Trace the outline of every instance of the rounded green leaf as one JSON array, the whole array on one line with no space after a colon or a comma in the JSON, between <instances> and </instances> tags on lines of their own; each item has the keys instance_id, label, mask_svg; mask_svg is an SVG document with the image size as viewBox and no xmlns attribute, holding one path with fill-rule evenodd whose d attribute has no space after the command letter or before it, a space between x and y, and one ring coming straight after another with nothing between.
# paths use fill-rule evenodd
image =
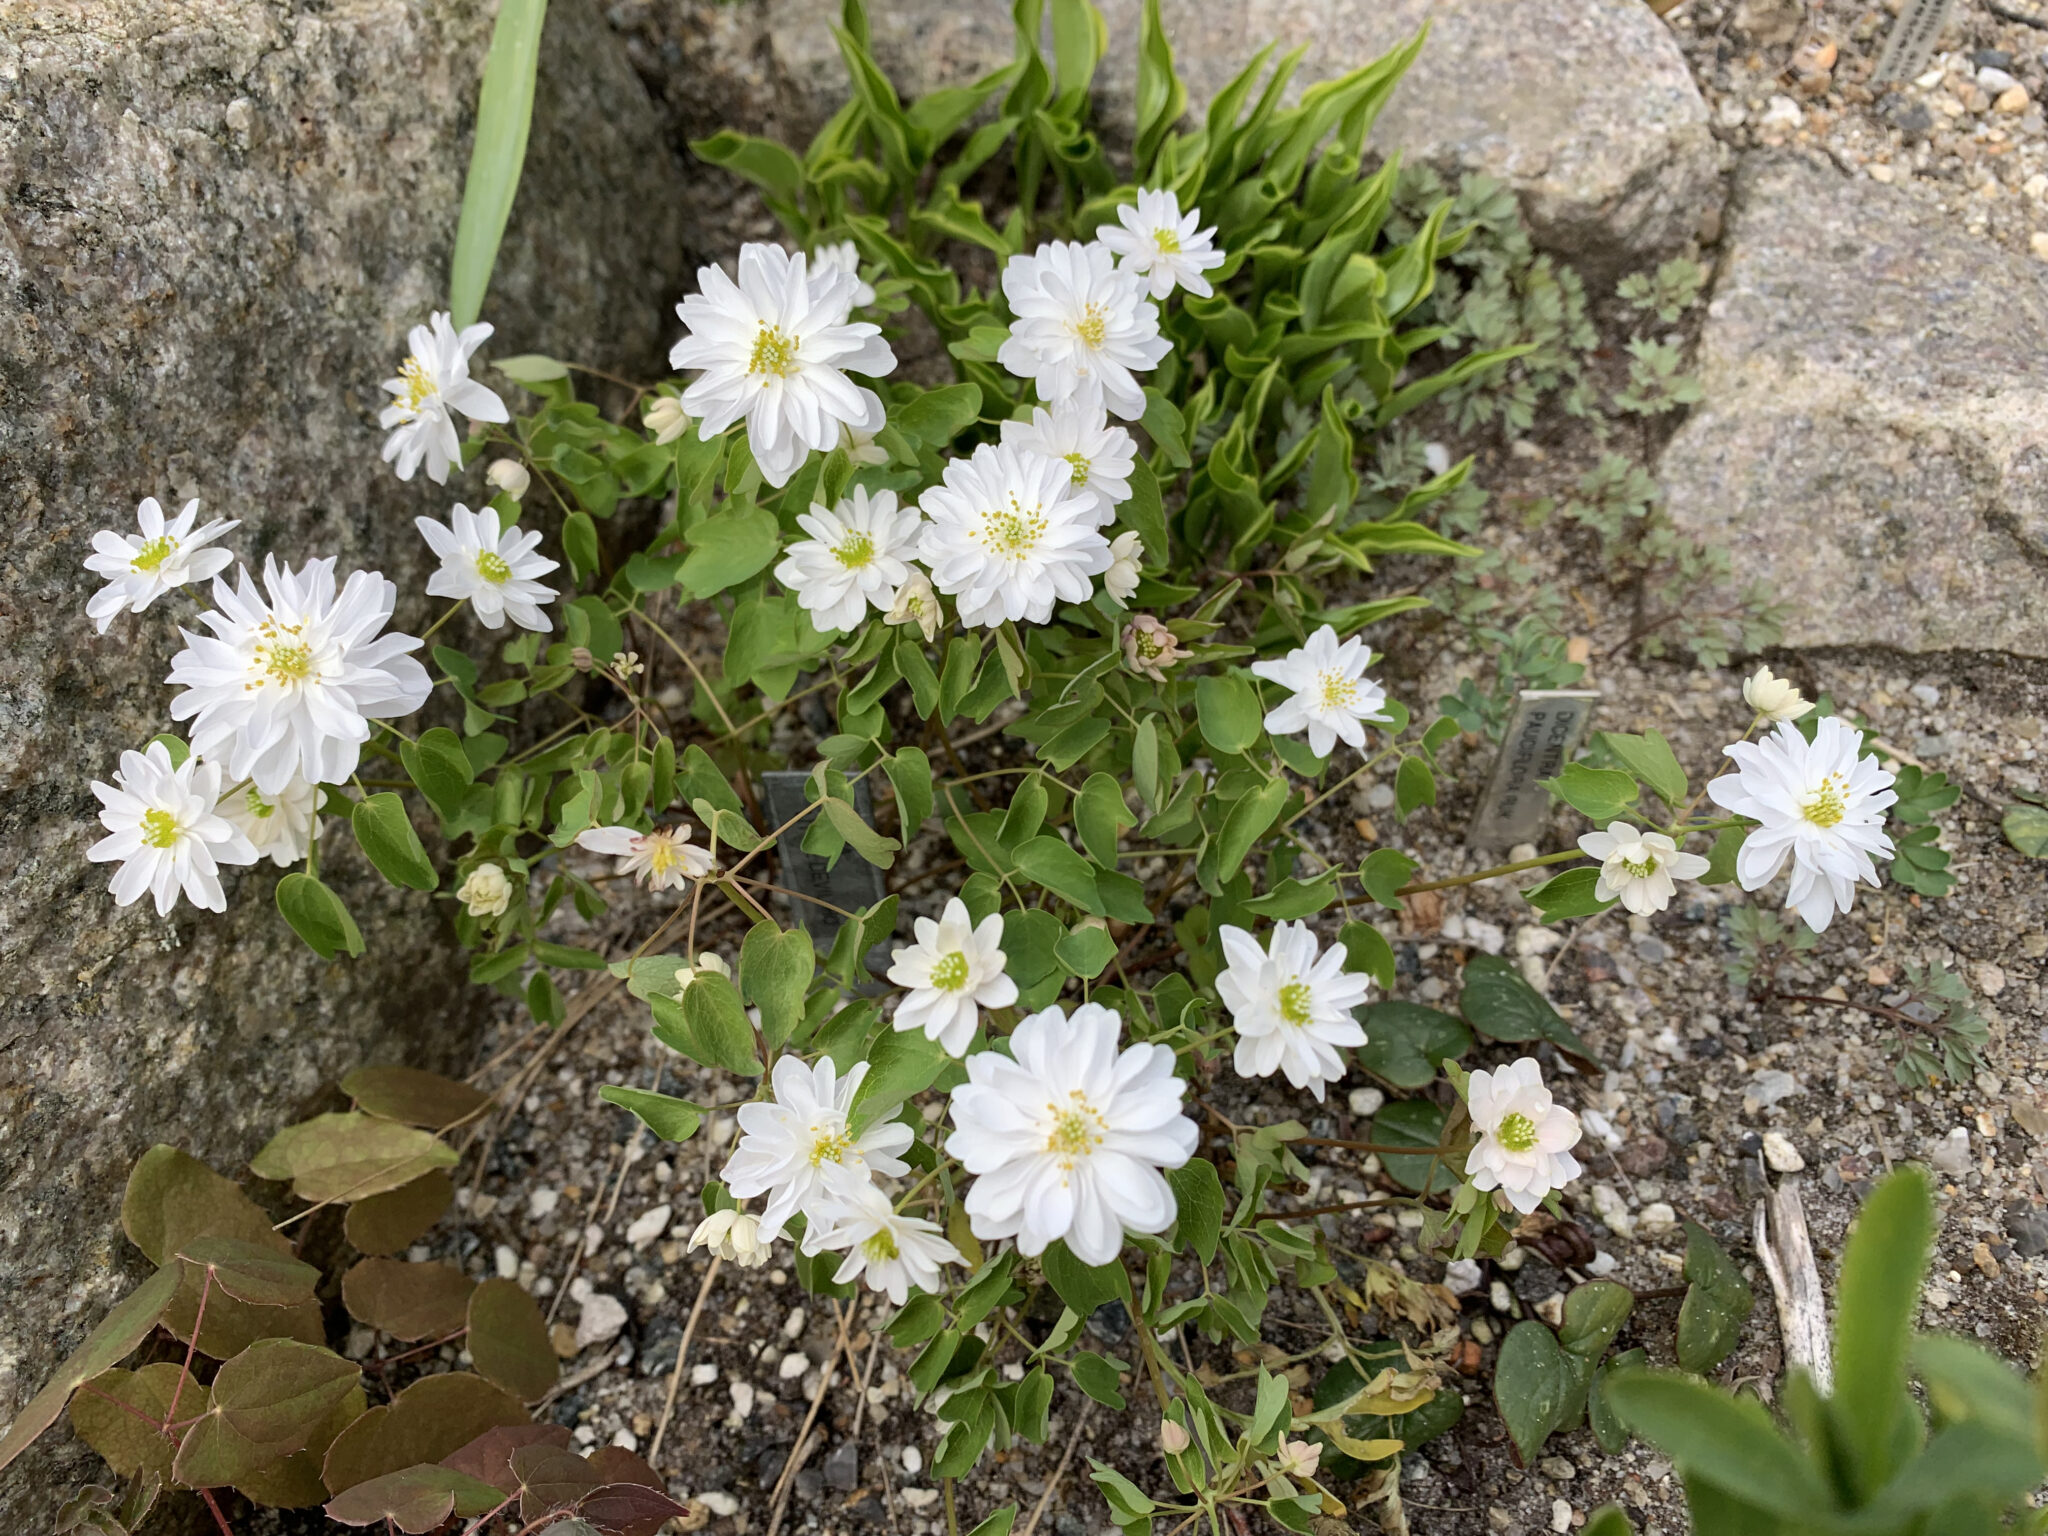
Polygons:
<instances>
[{"instance_id":1,"label":"rounded green leaf","mask_svg":"<svg viewBox=\"0 0 2048 1536\"><path fill-rule=\"evenodd\" d=\"M275 893L276 906L296 933L324 959L331 960L343 952L354 958L363 954L364 945L359 929L338 896L315 877L302 871L294 871L280 880Z\"/></svg>"},{"instance_id":2,"label":"rounded green leaf","mask_svg":"<svg viewBox=\"0 0 2048 1536\"><path fill-rule=\"evenodd\" d=\"M1204 740L1215 752L1232 755L1244 753L1259 739L1263 729L1263 713L1257 692L1247 680L1235 674L1199 677L1196 686L1197 722Z\"/></svg>"},{"instance_id":3,"label":"rounded green leaf","mask_svg":"<svg viewBox=\"0 0 2048 1536\"><path fill-rule=\"evenodd\" d=\"M357 803L350 820L358 843L372 863L392 884L418 890L434 890L439 879L410 820L400 795L383 791Z\"/></svg>"},{"instance_id":4,"label":"rounded green leaf","mask_svg":"<svg viewBox=\"0 0 2048 1536\"><path fill-rule=\"evenodd\" d=\"M469 1295L467 1345L479 1375L526 1401L536 1400L553 1387L560 1373L544 1317L530 1295L514 1281L493 1278L484 1281Z\"/></svg>"}]
</instances>

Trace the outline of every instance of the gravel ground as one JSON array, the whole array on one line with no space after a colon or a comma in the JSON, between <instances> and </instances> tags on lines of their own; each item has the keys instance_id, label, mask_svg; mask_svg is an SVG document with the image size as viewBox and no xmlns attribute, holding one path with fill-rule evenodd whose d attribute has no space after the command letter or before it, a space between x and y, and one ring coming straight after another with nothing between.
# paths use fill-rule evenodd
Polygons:
<instances>
[{"instance_id":1,"label":"gravel ground","mask_svg":"<svg viewBox=\"0 0 2048 1536\"><path fill-rule=\"evenodd\" d=\"M1927 65L1912 79L1881 85L1871 82L1900 3L1868 5L1858 0L1687 0L1667 17L1707 99L1716 135L1733 150L1790 144L1821 149L1849 174L1918 188L1939 201L1960 232L1984 236L2048 259L2048 127L2042 104L2048 85L2048 8L2027 0L2005 0L2000 9L2040 16L2037 26L1999 15L1979 0L1957 0Z\"/></svg>"}]
</instances>

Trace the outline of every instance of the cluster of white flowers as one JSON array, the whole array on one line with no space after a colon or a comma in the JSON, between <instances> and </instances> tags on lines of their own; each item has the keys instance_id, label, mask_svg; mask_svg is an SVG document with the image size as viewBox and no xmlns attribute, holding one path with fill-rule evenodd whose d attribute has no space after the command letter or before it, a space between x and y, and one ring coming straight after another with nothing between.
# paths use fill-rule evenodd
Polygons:
<instances>
[{"instance_id":1,"label":"cluster of white flowers","mask_svg":"<svg viewBox=\"0 0 2048 1536\"><path fill-rule=\"evenodd\" d=\"M822 634L852 630L873 610L936 637L940 595L954 598L960 622L973 628L1049 620L1056 602L1085 603L1100 576L1111 600L1126 605L1138 589L1142 550L1138 534L1105 532L1131 493L1137 443L1110 415L1135 421L1146 407L1138 375L1159 365L1172 345L1161 333L1158 303L1179 287L1206 296L1208 273L1226 261L1194 209L1183 215L1172 192L1147 189L1088 243L1056 242L1008 260L1001 283L1014 318L998 357L1004 368L1033 384L1040 401L1028 418L1002 423L1001 440L950 462L913 505L899 508L894 494L857 488L831 506L816 501L797 520L808 537L790 546L774 573ZM857 378L881 380L897 362L875 323L853 319L877 294L861 277L858 247L846 240L794 255L767 243L742 246L735 278L715 266L699 270L699 289L677 307L687 333L670 352L673 367L699 371L680 396L657 396L644 419L658 442L675 441L696 424L707 439L744 418L749 451L769 485L786 486L812 452L844 447L857 464L886 464L888 453L874 442L887 420L883 401Z\"/></svg>"}]
</instances>

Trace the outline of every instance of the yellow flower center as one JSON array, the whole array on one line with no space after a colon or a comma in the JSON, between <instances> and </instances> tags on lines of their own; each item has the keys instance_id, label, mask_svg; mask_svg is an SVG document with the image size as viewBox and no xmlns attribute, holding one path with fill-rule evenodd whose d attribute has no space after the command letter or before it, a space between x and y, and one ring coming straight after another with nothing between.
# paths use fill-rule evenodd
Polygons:
<instances>
[{"instance_id":1,"label":"yellow flower center","mask_svg":"<svg viewBox=\"0 0 2048 1536\"><path fill-rule=\"evenodd\" d=\"M265 800L253 786L248 790L245 801L247 812L261 821L275 814L276 806Z\"/></svg>"},{"instance_id":2,"label":"yellow flower center","mask_svg":"<svg viewBox=\"0 0 2048 1536\"><path fill-rule=\"evenodd\" d=\"M1026 509L1012 496L1006 509L992 509L985 513L980 538L992 552L1018 558L1031 552L1047 530L1047 521L1037 507Z\"/></svg>"},{"instance_id":3,"label":"yellow flower center","mask_svg":"<svg viewBox=\"0 0 2048 1536\"><path fill-rule=\"evenodd\" d=\"M494 584L501 584L511 579L513 573L507 561L493 550L483 550L477 554L475 563L478 574L485 580Z\"/></svg>"},{"instance_id":4,"label":"yellow flower center","mask_svg":"<svg viewBox=\"0 0 2048 1536\"><path fill-rule=\"evenodd\" d=\"M1075 1160L1087 1156L1102 1140L1106 1128L1100 1116L1082 1093L1076 1089L1070 1095L1069 1105L1064 1110L1055 1103L1048 1103L1047 1108L1052 1117L1052 1127L1047 1138L1045 1150L1070 1168Z\"/></svg>"},{"instance_id":5,"label":"yellow flower center","mask_svg":"<svg viewBox=\"0 0 2048 1536\"><path fill-rule=\"evenodd\" d=\"M1312 1019L1312 995L1310 987L1305 983L1296 981L1282 986L1278 995L1278 1007L1284 1021L1296 1027L1306 1026Z\"/></svg>"},{"instance_id":6,"label":"yellow flower center","mask_svg":"<svg viewBox=\"0 0 2048 1536\"><path fill-rule=\"evenodd\" d=\"M1154 238L1157 249L1163 254L1178 254L1182 248L1177 232L1169 228L1161 228L1155 231Z\"/></svg>"},{"instance_id":7,"label":"yellow flower center","mask_svg":"<svg viewBox=\"0 0 2048 1536\"><path fill-rule=\"evenodd\" d=\"M1074 333L1085 346L1095 350L1105 344L1107 333L1107 317L1101 305L1091 302L1086 306L1083 316L1072 324Z\"/></svg>"},{"instance_id":8,"label":"yellow flower center","mask_svg":"<svg viewBox=\"0 0 2048 1536\"><path fill-rule=\"evenodd\" d=\"M1087 485L1090 474L1090 462L1083 453L1073 452L1063 456L1072 468L1071 481L1076 488Z\"/></svg>"},{"instance_id":9,"label":"yellow flower center","mask_svg":"<svg viewBox=\"0 0 2048 1536\"><path fill-rule=\"evenodd\" d=\"M825 1130L813 1127L813 1140L809 1161L814 1168L826 1163L840 1164L854 1145L844 1129Z\"/></svg>"},{"instance_id":10,"label":"yellow flower center","mask_svg":"<svg viewBox=\"0 0 2048 1536\"><path fill-rule=\"evenodd\" d=\"M860 1245L863 1253L870 1261L892 1261L900 1257L900 1249L892 1233L886 1227L863 1240Z\"/></svg>"},{"instance_id":11,"label":"yellow flower center","mask_svg":"<svg viewBox=\"0 0 2048 1536\"><path fill-rule=\"evenodd\" d=\"M1640 861L1634 861L1624 858L1620 860L1621 867L1628 876L1635 879L1649 878L1657 869L1657 862L1654 856L1647 856Z\"/></svg>"},{"instance_id":12,"label":"yellow flower center","mask_svg":"<svg viewBox=\"0 0 2048 1536\"><path fill-rule=\"evenodd\" d=\"M666 831L657 831L646 836L642 841L641 850L647 858L650 873L655 876L665 875L682 864L683 856L672 834Z\"/></svg>"},{"instance_id":13,"label":"yellow flower center","mask_svg":"<svg viewBox=\"0 0 2048 1536\"><path fill-rule=\"evenodd\" d=\"M1327 710L1348 707L1356 700L1358 693L1357 682L1340 672L1331 671L1320 674L1321 706Z\"/></svg>"},{"instance_id":14,"label":"yellow flower center","mask_svg":"<svg viewBox=\"0 0 2048 1536\"><path fill-rule=\"evenodd\" d=\"M1845 785L1836 774L1828 774L1817 788L1802 803L1802 813L1809 822L1824 829L1832 828L1841 822L1846 812Z\"/></svg>"},{"instance_id":15,"label":"yellow flower center","mask_svg":"<svg viewBox=\"0 0 2048 1536\"><path fill-rule=\"evenodd\" d=\"M875 556L874 541L867 533L854 532L832 551L844 568L851 570L861 569L871 563Z\"/></svg>"},{"instance_id":16,"label":"yellow flower center","mask_svg":"<svg viewBox=\"0 0 2048 1536\"><path fill-rule=\"evenodd\" d=\"M1495 1133L1496 1140L1508 1151L1516 1153L1526 1153L1536 1145L1536 1128L1529 1116L1518 1111L1504 1115Z\"/></svg>"},{"instance_id":17,"label":"yellow flower center","mask_svg":"<svg viewBox=\"0 0 2048 1536\"><path fill-rule=\"evenodd\" d=\"M796 370L798 339L776 326L763 322L760 327L753 345L748 368L749 374L762 374L785 379Z\"/></svg>"},{"instance_id":18,"label":"yellow flower center","mask_svg":"<svg viewBox=\"0 0 2048 1536\"><path fill-rule=\"evenodd\" d=\"M944 990L956 990L964 986L968 980L970 967L964 952L956 951L943 956L931 969L931 982L934 987Z\"/></svg>"},{"instance_id":19,"label":"yellow flower center","mask_svg":"<svg viewBox=\"0 0 2048 1536\"><path fill-rule=\"evenodd\" d=\"M151 809L142 815L140 827L142 841L146 846L157 849L168 849L175 846L179 838L180 830L175 817L170 812L160 809Z\"/></svg>"},{"instance_id":20,"label":"yellow flower center","mask_svg":"<svg viewBox=\"0 0 2048 1536\"><path fill-rule=\"evenodd\" d=\"M414 356L408 356L401 366L400 375L407 387L403 402L407 409L416 413L427 400L437 395L439 391L428 369Z\"/></svg>"},{"instance_id":21,"label":"yellow flower center","mask_svg":"<svg viewBox=\"0 0 2048 1536\"><path fill-rule=\"evenodd\" d=\"M145 542L131 559L131 570L143 573L156 571L178 550L178 541L167 535L160 535Z\"/></svg>"},{"instance_id":22,"label":"yellow flower center","mask_svg":"<svg viewBox=\"0 0 2048 1536\"><path fill-rule=\"evenodd\" d=\"M295 638L278 638L259 650L263 670L268 680L287 686L305 681L311 675L313 658L310 647L302 640Z\"/></svg>"}]
</instances>

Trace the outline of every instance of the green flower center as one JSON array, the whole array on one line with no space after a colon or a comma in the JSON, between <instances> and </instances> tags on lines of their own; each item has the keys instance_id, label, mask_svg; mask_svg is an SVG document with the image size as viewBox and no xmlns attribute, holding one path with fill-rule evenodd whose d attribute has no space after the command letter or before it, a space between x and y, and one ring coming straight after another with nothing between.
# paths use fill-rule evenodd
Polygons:
<instances>
[{"instance_id":1,"label":"green flower center","mask_svg":"<svg viewBox=\"0 0 2048 1536\"><path fill-rule=\"evenodd\" d=\"M1322 708L1331 709L1348 707L1356 700L1358 693L1357 683L1341 672L1323 672L1319 679Z\"/></svg>"},{"instance_id":2,"label":"green flower center","mask_svg":"<svg viewBox=\"0 0 2048 1536\"><path fill-rule=\"evenodd\" d=\"M1157 632L1150 630L1133 630L1133 643L1139 655L1146 660L1154 660L1166 651L1166 642L1160 638Z\"/></svg>"},{"instance_id":3,"label":"green flower center","mask_svg":"<svg viewBox=\"0 0 2048 1536\"><path fill-rule=\"evenodd\" d=\"M1182 248L1177 232L1171 229L1162 228L1155 231L1154 238L1157 249L1163 254L1175 254L1180 252Z\"/></svg>"},{"instance_id":4,"label":"green flower center","mask_svg":"<svg viewBox=\"0 0 2048 1536\"><path fill-rule=\"evenodd\" d=\"M862 1253L871 1261L894 1261L900 1256L900 1249L892 1233L885 1228L864 1239L860 1245Z\"/></svg>"},{"instance_id":5,"label":"green flower center","mask_svg":"<svg viewBox=\"0 0 2048 1536\"><path fill-rule=\"evenodd\" d=\"M1278 1005L1281 1016L1288 1023L1296 1027L1306 1026L1312 1019L1312 991L1306 983L1297 981L1281 986L1278 996Z\"/></svg>"},{"instance_id":6,"label":"green flower center","mask_svg":"<svg viewBox=\"0 0 2048 1536\"><path fill-rule=\"evenodd\" d=\"M428 370L416 357L408 356L401 366L400 375L407 387L403 400L407 409L416 413L426 400L438 394L438 390Z\"/></svg>"},{"instance_id":7,"label":"green flower center","mask_svg":"<svg viewBox=\"0 0 2048 1536\"><path fill-rule=\"evenodd\" d=\"M1845 787L1836 775L1830 773L1807 799L1801 807L1806 820L1823 829L1832 828L1841 822L1846 812Z\"/></svg>"},{"instance_id":8,"label":"green flower center","mask_svg":"<svg viewBox=\"0 0 2048 1536\"><path fill-rule=\"evenodd\" d=\"M142 841L146 846L157 849L170 849L179 841L180 830L176 818L169 812L162 809L151 809L143 814L140 824Z\"/></svg>"},{"instance_id":9,"label":"green flower center","mask_svg":"<svg viewBox=\"0 0 2048 1536\"><path fill-rule=\"evenodd\" d=\"M844 1129L820 1131L814 1129L812 1146L809 1159L810 1165L814 1168L828 1162L835 1164L842 1163L846 1153L852 1149L853 1143Z\"/></svg>"},{"instance_id":10,"label":"green flower center","mask_svg":"<svg viewBox=\"0 0 2048 1536\"><path fill-rule=\"evenodd\" d=\"M304 681L311 675L313 659L310 646L296 638L277 638L261 650L262 668L268 680L287 685Z\"/></svg>"},{"instance_id":11,"label":"green flower center","mask_svg":"<svg viewBox=\"0 0 2048 1536\"><path fill-rule=\"evenodd\" d=\"M156 571L176 552L179 546L176 540L167 535L160 535L146 541L130 560L133 571L146 573Z\"/></svg>"},{"instance_id":12,"label":"green flower center","mask_svg":"<svg viewBox=\"0 0 2048 1536\"><path fill-rule=\"evenodd\" d=\"M749 374L761 374L779 378L789 377L796 370L797 338L773 325L762 323L753 345L748 368Z\"/></svg>"},{"instance_id":13,"label":"green flower center","mask_svg":"<svg viewBox=\"0 0 2048 1536\"><path fill-rule=\"evenodd\" d=\"M1091 302L1087 305L1082 317L1073 324L1074 333L1086 347L1094 349L1104 346L1107 334L1107 316L1099 304Z\"/></svg>"},{"instance_id":14,"label":"green flower center","mask_svg":"<svg viewBox=\"0 0 2048 1536\"><path fill-rule=\"evenodd\" d=\"M1526 1115L1518 1111L1504 1115L1495 1133L1496 1139L1506 1150L1515 1153L1526 1153L1535 1147L1537 1136L1535 1123Z\"/></svg>"},{"instance_id":15,"label":"green flower center","mask_svg":"<svg viewBox=\"0 0 2048 1536\"><path fill-rule=\"evenodd\" d=\"M993 509L985 514L981 536L983 542L994 552L1016 558L1028 554L1045 534L1048 522L1036 507L1025 509L1013 496L1007 509Z\"/></svg>"},{"instance_id":16,"label":"green flower center","mask_svg":"<svg viewBox=\"0 0 2048 1536\"><path fill-rule=\"evenodd\" d=\"M964 952L956 951L943 956L931 969L931 982L934 987L944 990L956 990L964 986L968 980L970 967Z\"/></svg>"},{"instance_id":17,"label":"green flower center","mask_svg":"<svg viewBox=\"0 0 2048 1536\"><path fill-rule=\"evenodd\" d=\"M1046 1142L1046 1151L1070 1166L1077 1159L1088 1155L1103 1139L1104 1126L1101 1118L1083 1094L1076 1090L1070 1096L1070 1105L1063 1110L1053 1103L1047 1106L1053 1115L1053 1125Z\"/></svg>"},{"instance_id":18,"label":"green flower center","mask_svg":"<svg viewBox=\"0 0 2048 1536\"><path fill-rule=\"evenodd\" d=\"M843 567L852 570L860 569L871 563L875 556L874 542L871 536L865 533L856 532L849 535L833 552Z\"/></svg>"},{"instance_id":19,"label":"green flower center","mask_svg":"<svg viewBox=\"0 0 2048 1536\"><path fill-rule=\"evenodd\" d=\"M1073 452L1063 456L1072 468L1071 481L1075 487L1082 487L1087 484L1091 470L1088 458L1083 453Z\"/></svg>"},{"instance_id":20,"label":"green flower center","mask_svg":"<svg viewBox=\"0 0 2048 1536\"><path fill-rule=\"evenodd\" d=\"M1644 879L1654 874L1658 866L1654 856L1647 856L1640 861L1633 861L1625 858L1620 861L1621 867L1628 876L1635 879Z\"/></svg>"},{"instance_id":21,"label":"green flower center","mask_svg":"<svg viewBox=\"0 0 2048 1536\"><path fill-rule=\"evenodd\" d=\"M483 550L477 554L475 563L478 574L484 579L494 584L501 584L511 579L513 573L507 561L493 550Z\"/></svg>"},{"instance_id":22,"label":"green flower center","mask_svg":"<svg viewBox=\"0 0 2048 1536\"><path fill-rule=\"evenodd\" d=\"M276 806L265 800L253 786L247 792L245 801L247 813L261 820L265 820L275 814Z\"/></svg>"}]
</instances>

